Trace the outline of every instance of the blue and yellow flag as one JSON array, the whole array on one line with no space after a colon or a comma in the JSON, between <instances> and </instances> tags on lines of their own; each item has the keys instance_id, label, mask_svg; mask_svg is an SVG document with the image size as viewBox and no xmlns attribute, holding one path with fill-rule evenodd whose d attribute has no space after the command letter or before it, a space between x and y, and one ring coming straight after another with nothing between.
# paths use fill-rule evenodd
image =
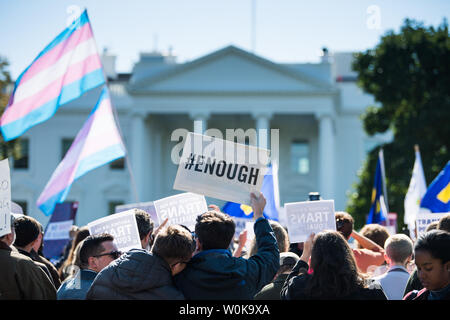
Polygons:
<instances>
[{"instance_id":1,"label":"blue and yellow flag","mask_svg":"<svg viewBox=\"0 0 450 320\"><path fill-rule=\"evenodd\" d=\"M376 169L374 185L372 191L371 206L369 214L366 223L369 224L375 223L379 223L387 219L387 212L386 208L385 197L383 194L383 186L382 163L381 154L378 158Z\"/></svg>"},{"instance_id":2,"label":"blue and yellow flag","mask_svg":"<svg viewBox=\"0 0 450 320\"><path fill-rule=\"evenodd\" d=\"M263 215L268 219L277 221L279 220L278 213L279 203L278 182L277 167L274 163L274 165L270 166L268 171L264 178L261 190L261 192L266 199L266 205L264 209ZM222 212L226 213L232 216L240 218L253 219L253 211L252 207L247 205L231 202L227 202L222 209Z\"/></svg>"},{"instance_id":3,"label":"blue and yellow flag","mask_svg":"<svg viewBox=\"0 0 450 320\"><path fill-rule=\"evenodd\" d=\"M442 213L443 212L450 212L450 161L448 161L445 167L438 175L433 181L430 185L421 201L420 206L428 209L432 212Z\"/></svg>"}]
</instances>

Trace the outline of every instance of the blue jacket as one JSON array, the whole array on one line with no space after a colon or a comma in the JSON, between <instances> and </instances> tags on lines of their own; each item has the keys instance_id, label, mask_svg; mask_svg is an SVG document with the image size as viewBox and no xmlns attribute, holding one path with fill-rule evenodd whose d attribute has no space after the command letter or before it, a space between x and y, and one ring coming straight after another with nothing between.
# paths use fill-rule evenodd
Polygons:
<instances>
[{"instance_id":1,"label":"blue jacket","mask_svg":"<svg viewBox=\"0 0 450 320\"><path fill-rule=\"evenodd\" d=\"M182 293L175 287L172 276L170 267L167 262L161 258L142 249L132 249L119 258L112 262L99 273L92 285L87 295L87 300L180 300L184 299Z\"/></svg>"},{"instance_id":2,"label":"blue jacket","mask_svg":"<svg viewBox=\"0 0 450 320\"><path fill-rule=\"evenodd\" d=\"M261 290L265 285L272 281L279 267L279 251L277 242L272 229L268 221L262 218L257 220L254 225L255 237L258 248L258 253L248 259L233 257L230 251L225 249L217 249L201 251L192 258L184 270L175 277L176 284L183 293L186 299L199 300L252 300L255 294Z\"/></svg>"},{"instance_id":3,"label":"blue jacket","mask_svg":"<svg viewBox=\"0 0 450 320\"><path fill-rule=\"evenodd\" d=\"M63 282L57 292L57 300L82 300L86 299L86 295L89 289L97 274L97 273L91 270L81 269L77 274Z\"/></svg>"}]
</instances>

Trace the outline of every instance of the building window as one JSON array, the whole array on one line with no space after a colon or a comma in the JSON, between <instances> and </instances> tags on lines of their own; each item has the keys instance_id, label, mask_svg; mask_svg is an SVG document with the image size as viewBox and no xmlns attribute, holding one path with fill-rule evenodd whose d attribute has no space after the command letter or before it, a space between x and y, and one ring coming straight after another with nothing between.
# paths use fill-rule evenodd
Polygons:
<instances>
[{"instance_id":1,"label":"building window","mask_svg":"<svg viewBox=\"0 0 450 320\"><path fill-rule=\"evenodd\" d=\"M109 167L113 170L123 170L125 167L125 159L126 158L122 157L110 163Z\"/></svg>"},{"instance_id":2,"label":"building window","mask_svg":"<svg viewBox=\"0 0 450 320\"><path fill-rule=\"evenodd\" d=\"M67 152L71 146L74 140L74 138L63 138L61 142L61 161L64 158Z\"/></svg>"},{"instance_id":3,"label":"building window","mask_svg":"<svg viewBox=\"0 0 450 320\"><path fill-rule=\"evenodd\" d=\"M112 201L108 202L108 213L106 214L110 215L115 213L115 209L117 205L118 206L125 204L124 203L123 201Z\"/></svg>"},{"instance_id":4,"label":"building window","mask_svg":"<svg viewBox=\"0 0 450 320\"><path fill-rule=\"evenodd\" d=\"M12 200L12 202L13 202L19 206L21 207L19 208L21 208L24 215L28 215L27 201L25 200ZM13 204L12 207L13 209Z\"/></svg>"},{"instance_id":5,"label":"building window","mask_svg":"<svg viewBox=\"0 0 450 320\"><path fill-rule=\"evenodd\" d=\"M302 141L294 141L291 145L291 165L292 171L296 172L296 173L304 175L310 173L310 148L308 142Z\"/></svg>"},{"instance_id":6,"label":"building window","mask_svg":"<svg viewBox=\"0 0 450 320\"><path fill-rule=\"evenodd\" d=\"M21 156L18 158L14 158L14 163L13 165L14 169L28 169L29 167L29 139L25 138L21 138L20 141L20 152Z\"/></svg>"}]
</instances>

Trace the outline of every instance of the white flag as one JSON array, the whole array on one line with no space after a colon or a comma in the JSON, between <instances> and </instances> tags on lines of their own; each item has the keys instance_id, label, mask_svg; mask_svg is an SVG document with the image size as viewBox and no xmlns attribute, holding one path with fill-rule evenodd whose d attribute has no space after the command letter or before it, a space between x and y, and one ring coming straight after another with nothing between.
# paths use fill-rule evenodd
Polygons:
<instances>
[{"instance_id":1,"label":"white flag","mask_svg":"<svg viewBox=\"0 0 450 320\"><path fill-rule=\"evenodd\" d=\"M425 194L427 189L420 154L418 147L416 147L415 154L415 160L411 179L407 193L405 197L404 204L404 222L408 227L412 235L415 228L415 222L418 214L420 210L420 202L422 198Z\"/></svg>"}]
</instances>

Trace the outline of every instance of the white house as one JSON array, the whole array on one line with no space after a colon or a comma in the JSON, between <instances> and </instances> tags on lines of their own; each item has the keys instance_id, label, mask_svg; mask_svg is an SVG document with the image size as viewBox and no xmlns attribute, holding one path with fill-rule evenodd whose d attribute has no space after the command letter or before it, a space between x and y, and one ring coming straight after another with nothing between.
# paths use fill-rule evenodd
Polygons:
<instances>
[{"instance_id":1,"label":"white house","mask_svg":"<svg viewBox=\"0 0 450 320\"><path fill-rule=\"evenodd\" d=\"M133 174L128 170L126 159L93 170L75 182L66 201L79 201L76 224L80 226L113 212L117 204L149 201L180 193L172 188L178 165L171 161L172 148L179 142L170 140L173 131L179 128L195 131L217 128L225 135L225 129L279 129L279 179L281 203L307 200L308 192L319 191L324 199L334 199L336 210L345 210L348 195L370 148L389 138L384 136L373 138L366 136L359 117L366 107L374 102L371 96L363 93L355 84L356 76L351 70L351 53L335 53L331 56L325 55L320 63L285 64L273 62L234 46L229 46L189 62L177 64L175 57L152 53L142 53L130 74L116 74L114 67L115 57L104 53L103 62L108 76L113 105L117 111L120 127L128 153L128 158ZM82 97L60 108L51 119L30 129L22 137L24 157L11 163L12 199L23 207L27 213L45 225L49 219L36 207L36 201L60 161L97 101L101 87L87 93ZM208 198L208 202L221 206L225 202Z\"/></svg>"}]
</instances>

